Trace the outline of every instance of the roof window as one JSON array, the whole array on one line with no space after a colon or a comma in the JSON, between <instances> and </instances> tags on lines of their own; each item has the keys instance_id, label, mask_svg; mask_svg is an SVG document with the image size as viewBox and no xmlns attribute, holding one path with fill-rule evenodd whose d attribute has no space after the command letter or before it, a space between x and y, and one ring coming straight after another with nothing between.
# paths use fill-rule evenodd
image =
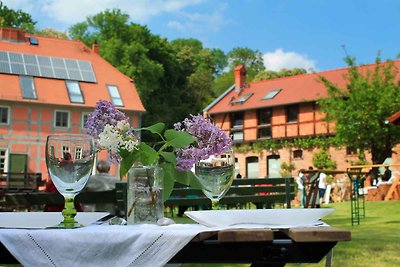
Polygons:
<instances>
[{"instance_id":1,"label":"roof window","mask_svg":"<svg viewBox=\"0 0 400 267\"><path fill-rule=\"evenodd\" d=\"M231 104L234 105L239 104L243 104L254 94L252 93L247 93L249 94L245 94L239 98L240 99L234 100L232 98Z\"/></svg>"},{"instance_id":2,"label":"roof window","mask_svg":"<svg viewBox=\"0 0 400 267\"><path fill-rule=\"evenodd\" d=\"M281 90L282 89L274 89L270 91L261 99L264 100L269 100L274 98Z\"/></svg>"}]
</instances>

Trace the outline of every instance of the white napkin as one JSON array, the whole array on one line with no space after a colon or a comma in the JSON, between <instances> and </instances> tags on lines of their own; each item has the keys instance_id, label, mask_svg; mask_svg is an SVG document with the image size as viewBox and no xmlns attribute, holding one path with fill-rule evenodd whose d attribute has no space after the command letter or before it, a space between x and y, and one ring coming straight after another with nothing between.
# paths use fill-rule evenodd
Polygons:
<instances>
[{"instance_id":1,"label":"white napkin","mask_svg":"<svg viewBox=\"0 0 400 267\"><path fill-rule=\"evenodd\" d=\"M264 209L242 210L214 210L192 211L186 211L185 214L190 218L200 224L211 227L225 227L241 225L264 225L264 227L275 228L289 228L294 227L315 226L320 224L320 219L335 211L331 208L322 208L320 209Z\"/></svg>"},{"instance_id":2,"label":"white napkin","mask_svg":"<svg viewBox=\"0 0 400 267\"><path fill-rule=\"evenodd\" d=\"M96 225L75 229L43 229L39 230L17 229L0 229L0 240L21 264L25 266L122 266L147 266L152 267L163 266L195 236L201 232L213 230L207 227L196 224L178 224L167 226L148 225L112 226Z\"/></svg>"}]
</instances>

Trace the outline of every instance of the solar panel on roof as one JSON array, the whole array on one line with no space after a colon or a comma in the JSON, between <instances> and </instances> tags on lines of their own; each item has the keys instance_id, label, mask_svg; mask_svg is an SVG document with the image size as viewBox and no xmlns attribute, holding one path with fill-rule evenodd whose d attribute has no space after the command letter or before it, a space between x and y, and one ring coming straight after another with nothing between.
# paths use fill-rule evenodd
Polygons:
<instances>
[{"instance_id":1,"label":"solar panel on roof","mask_svg":"<svg viewBox=\"0 0 400 267\"><path fill-rule=\"evenodd\" d=\"M92 71L92 67L90 63L86 61L84 61L78 60L79 67L81 70Z\"/></svg>"},{"instance_id":2,"label":"solar panel on roof","mask_svg":"<svg viewBox=\"0 0 400 267\"><path fill-rule=\"evenodd\" d=\"M44 77L54 78L54 72L52 68L51 67L41 66L40 67L41 76Z\"/></svg>"},{"instance_id":3,"label":"solar panel on roof","mask_svg":"<svg viewBox=\"0 0 400 267\"><path fill-rule=\"evenodd\" d=\"M9 53L10 62L12 63L14 62L19 63L23 63L22 54L16 53Z\"/></svg>"},{"instance_id":4,"label":"solar panel on roof","mask_svg":"<svg viewBox=\"0 0 400 267\"><path fill-rule=\"evenodd\" d=\"M47 66L51 66L51 62L50 57L42 56L37 56L37 57L39 64L40 65Z\"/></svg>"},{"instance_id":5,"label":"solar panel on roof","mask_svg":"<svg viewBox=\"0 0 400 267\"><path fill-rule=\"evenodd\" d=\"M8 57L8 53L6 52L0 51L0 61L7 61L8 62L9 61Z\"/></svg>"},{"instance_id":6,"label":"solar panel on roof","mask_svg":"<svg viewBox=\"0 0 400 267\"><path fill-rule=\"evenodd\" d=\"M69 75L69 79L74 80L82 80L82 78L79 70L71 69L67 69L68 75Z\"/></svg>"},{"instance_id":7,"label":"solar panel on roof","mask_svg":"<svg viewBox=\"0 0 400 267\"><path fill-rule=\"evenodd\" d=\"M25 64L33 64L37 65L36 55L35 57L35 55L24 54L23 56Z\"/></svg>"},{"instance_id":8,"label":"solar panel on roof","mask_svg":"<svg viewBox=\"0 0 400 267\"><path fill-rule=\"evenodd\" d=\"M0 61L0 72L3 73L11 73L11 71L10 66L8 62L4 62Z\"/></svg>"},{"instance_id":9,"label":"solar panel on roof","mask_svg":"<svg viewBox=\"0 0 400 267\"><path fill-rule=\"evenodd\" d=\"M96 82L96 80L91 63L87 61L71 59L28 54L24 54L5 51L0 51L0 73L7 73L20 75L20 74L38 77L43 77L61 79L68 79L87 82Z\"/></svg>"},{"instance_id":10,"label":"solar panel on roof","mask_svg":"<svg viewBox=\"0 0 400 267\"><path fill-rule=\"evenodd\" d=\"M12 74L22 74L26 75L25 68L23 64L17 63L11 63L11 68Z\"/></svg>"},{"instance_id":11,"label":"solar panel on roof","mask_svg":"<svg viewBox=\"0 0 400 267\"><path fill-rule=\"evenodd\" d=\"M54 77L60 79L67 79L69 78L67 73L66 69L60 68L55 68L53 69L54 71Z\"/></svg>"},{"instance_id":12,"label":"solar panel on roof","mask_svg":"<svg viewBox=\"0 0 400 267\"><path fill-rule=\"evenodd\" d=\"M26 67L26 71L27 75L32 76L36 76L34 77L41 76L41 74L39 70L39 67L37 65L33 65L27 64L24 66Z\"/></svg>"},{"instance_id":13,"label":"solar panel on roof","mask_svg":"<svg viewBox=\"0 0 400 267\"><path fill-rule=\"evenodd\" d=\"M76 60L66 59L65 60L65 64L67 68L70 68L79 70L78 64Z\"/></svg>"},{"instance_id":14,"label":"solar panel on roof","mask_svg":"<svg viewBox=\"0 0 400 267\"><path fill-rule=\"evenodd\" d=\"M61 58L56 58L52 57L51 59L53 67L58 68L65 68L64 60Z\"/></svg>"}]
</instances>

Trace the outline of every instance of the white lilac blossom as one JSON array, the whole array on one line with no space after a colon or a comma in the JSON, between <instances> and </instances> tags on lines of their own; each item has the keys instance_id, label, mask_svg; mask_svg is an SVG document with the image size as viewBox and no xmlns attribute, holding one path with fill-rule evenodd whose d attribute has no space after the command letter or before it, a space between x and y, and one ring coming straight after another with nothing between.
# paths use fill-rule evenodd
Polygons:
<instances>
[{"instance_id":1,"label":"white lilac blossom","mask_svg":"<svg viewBox=\"0 0 400 267\"><path fill-rule=\"evenodd\" d=\"M110 161L118 163L121 159L120 152L124 150L131 152L137 148L139 142L132 130L127 118L124 113L116 109L112 103L105 100L100 100L96 105L94 112L90 114L85 126L88 130L88 134L92 135L97 142L98 149L105 149L109 152Z\"/></svg>"},{"instance_id":2,"label":"white lilac blossom","mask_svg":"<svg viewBox=\"0 0 400 267\"><path fill-rule=\"evenodd\" d=\"M176 130L185 131L197 139L195 143L185 148L177 150L177 170L182 171L190 170L197 161L207 159L211 156L227 151L232 145L232 139L223 131L217 126L213 124L200 115L191 115L191 119L187 118L181 123L176 123L174 126Z\"/></svg>"}]
</instances>

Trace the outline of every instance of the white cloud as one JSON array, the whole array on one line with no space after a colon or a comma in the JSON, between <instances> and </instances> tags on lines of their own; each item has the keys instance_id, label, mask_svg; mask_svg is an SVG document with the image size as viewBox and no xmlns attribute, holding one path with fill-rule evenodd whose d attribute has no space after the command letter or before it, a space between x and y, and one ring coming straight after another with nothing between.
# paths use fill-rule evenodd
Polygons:
<instances>
[{"instance_id":1,"label":"white cloud","mask_svg":"<svg viewBox=\"0 0 400 267\"><path fill-rule=\"evenodd\" d=\"M135 22L143 23L147 21L152 17L165 13L171 13L180 11L190 6L197 5L205 1L203 0L137 0L133 1L129 0L70 0L67 1L63 0L46 0L42 5L42 9L46 14L54 19L64 23L71 24L85 20L87 16L96 14L107 9L119 8L124 12L129 14L130 18Z\"/></svg>"},{"instance_id":2,"label":"white cloud","mask_svg":"<svg viewBox=\"0 0 400 267\"><path fill-rule=\"evenodd\" d=\"M305 68L308 72L317 70L315 60L309 59L307 55L301 54L294 52L289 52L291 51L286 52L280 48L272 52L265 52L263 56L265 68L268 70L278 71L284 68L288 69L299 68Z\"/></svg>"}]
</instances>

